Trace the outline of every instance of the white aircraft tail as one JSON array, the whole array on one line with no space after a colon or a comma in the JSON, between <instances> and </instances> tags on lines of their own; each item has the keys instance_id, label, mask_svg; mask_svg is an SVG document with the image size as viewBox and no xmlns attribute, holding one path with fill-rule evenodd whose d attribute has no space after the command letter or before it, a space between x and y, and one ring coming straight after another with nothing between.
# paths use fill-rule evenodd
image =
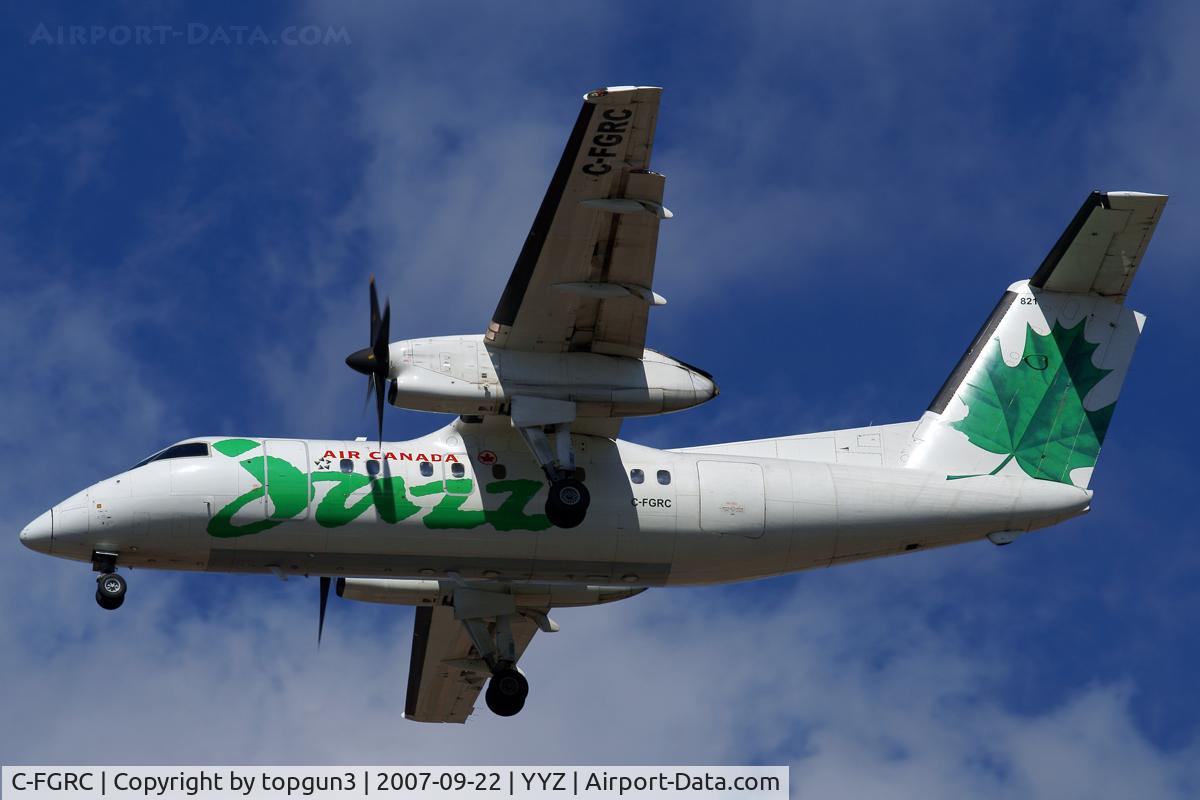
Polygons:
<instances>
[{"instance_id":1,"label":"white aircraft tail","mask_svg":"<svg viewBox=\"0 0 1200 800\"><path fill-rule=\"evenodd\" d=\"M1124 300L1167 197L1130 192L1092 193L1032 278L1011 285L920 421L905 461L907 467L944 472L949 480L984 475L1014 475L1087 487L1146 317L1123 306Z\"/></svg>"}]
</instances>

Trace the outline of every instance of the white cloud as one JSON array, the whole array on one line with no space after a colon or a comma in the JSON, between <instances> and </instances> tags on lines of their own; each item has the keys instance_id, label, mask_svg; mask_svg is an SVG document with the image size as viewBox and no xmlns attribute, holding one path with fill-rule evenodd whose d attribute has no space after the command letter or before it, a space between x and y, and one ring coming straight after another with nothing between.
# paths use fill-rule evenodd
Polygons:
<instances>
[{"instance_id":1,"label":"white cloud","mask_svg":"<svg viewBox=\"0 0 1200 800\"><path fill-rule=\"evenodd\" d=\"M929 622L934 600L901 592L909 579L902 570L879 564L760 584L741 591L661 590L609 607L555 612L564 630L537 638L524 663L534 687L526 711L507 721L480 710L465 727L420 725L401 720L411 611L332 601L324 648L315 650L315 581L276 582L268 578L227 579L132 573L130 601L114 615L93 607L84 570L40 561L29 600L47 615L36 621L10 615L0 624L8 646L0 658L6 713L23 723L2 735L6 762L37 761L51 754L64 760L165 762L342 763L687 763L764 761L790 763L797 796L1187 797L1200 779L1197 745L1166 752L1148 741L1131 718L1128 685L1085 685L1042 712L1020 713L1002 707L992 687L1006 679L1007 666L972 648L961 631ZM911 559L917 571L965 565L969 557L940 553ZM199 613L180 598L202 593L210 598ZM12 608L24 592L9 585L2 599Z\"/></svg>"}]
</instances>

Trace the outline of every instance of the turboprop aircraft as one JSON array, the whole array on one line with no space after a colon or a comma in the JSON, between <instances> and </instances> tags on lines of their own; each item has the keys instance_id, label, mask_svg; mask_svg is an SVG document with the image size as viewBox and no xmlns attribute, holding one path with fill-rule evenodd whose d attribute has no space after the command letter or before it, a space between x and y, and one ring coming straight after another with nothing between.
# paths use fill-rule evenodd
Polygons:
<instances>
[{"instance_id":1,"label":"turboprop aircraft","mask_svg":"<svg viewBox=\"0 0 1200 800\"><path fill-rule=\"evenodd\" d=\"M705 402L718 393L710 374L645 347L648 314L666 302L652 287L658 228L671 214L663 205L664 177L648 169L661 89L619 86L589 93L490 324L481 335L390 341L390 307L381 310L372 280L370 345L346 358L351 368L368 375L379 427L375 441L294 440L255 436L201 436L178 442L48 509L21 532L23 544L45 554L92 563L99 606L113 610L123 604L128 586L118 567L317 576L320 582L319 641L330 588L344 599L416 606L405 716L423 722L465 722L485 685L487 707L505 717L521 711L530 686L517 664L536 632L557 632L551 609L619 601L649 588L739 581L984 539L998 545L1089 511L1089 482L1145 318L1123 304L1167 197L1133 192L1092 192L1031 278L1012 283L924 413L914 421L662 451L617 439L622 418L676 411ZM457 414L453 422L417 440L390 443L383 438L384 399L396 406Z\"/></svg>"}]
</instances>

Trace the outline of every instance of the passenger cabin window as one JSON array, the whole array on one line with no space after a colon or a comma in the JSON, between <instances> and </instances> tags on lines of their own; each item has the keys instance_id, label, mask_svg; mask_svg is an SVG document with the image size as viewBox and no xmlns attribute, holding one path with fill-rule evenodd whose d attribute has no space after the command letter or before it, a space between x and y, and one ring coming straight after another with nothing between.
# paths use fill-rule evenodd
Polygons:
<instances>
[{"instance_id":1,"label":"passenger cabin window","mask_svg":"<svg viewBox=\"0 0 1200 800\"><path fill-rule=\"evenodd\" d=\"M644 481L644 472L640 469L630 469L630 479L633 484L642 484Z\"/></svg>"},{"instance_id":2,"label":"passenger cabin window","mask_svg":"<svg viewBox=\"0 0 1200 800\"><path fill-rule=\"evenodd\" d=\"M447 479L444 483L444 488L447 494L454 495L466 495L470 494L472 486L472 481L464 479L466 472L464 463L451 463L449 468L451 479Z\"/></svg>"},{"instance_id":3,"label":"passenger cabin window","mask_svg":"<svg viewBox=\"0 0 1200 800\"><path fill-rule=\"evenodd\" d=\"M671 473L667 470L657 470L657 479L659 484L664 485L669 485L671 482Z\"/></svg>"},{"instance_id":4,"label":"passenger cabin window","mask_svg":"<svg viewBox=\"0 0 1200 800\"><path fill-rule=\"evenodd\" d=\"M423 461L424 462L420 462L419 469L420 474L425 477L431 477L433 474L433 468L432 463Z\"/></svg>"},{"instance_id":5,"label":"passenger cabin window","mask_svg":"<svg viewBox=\"0 0 1200 800\"><path fill-rule=\"evenodd\" d=\"M495 464L492 468L492 475L495 480L502 480L506 478L507 472L505 465L501 464Z\"/></svg>"},{"instance_id":6,"label":"passenger cabin window","mask_svg":"<svg viewBox=\"0 0 1200 800\"><path fill-rule=\"evenodd\" d=\"M171 446L137 463L134 469L155 461L187 457L209 457L209 445L204 442L189 442Z\"/></svg>"},{"instance_id":7,"label":"passenger cabin window","mask_svg":"<svg viewBox=\"0 0 1200 800\"><path fill-rule=\"evenodd\" d=\"M366 469L369 476L377 476L380 470L380 461L368 461L366 464Z\"/></svg>"},{"instance_id":8,"label":"passenger cabin window","mask_svg":"<svg viewBox=\"0 0 1200 800\"><path fill-rule=\"evenodd\" d=\"M341 472L349 474L354 472L354 462L350 459L341 459L339 463L340 469Z\"/></svg>"}]
</instances>

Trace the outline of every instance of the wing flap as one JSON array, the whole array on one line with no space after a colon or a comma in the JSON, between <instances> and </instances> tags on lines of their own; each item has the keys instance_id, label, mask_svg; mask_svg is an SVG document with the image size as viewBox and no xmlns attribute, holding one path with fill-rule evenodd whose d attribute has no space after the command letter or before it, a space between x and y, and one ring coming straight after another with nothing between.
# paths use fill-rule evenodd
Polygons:
<instances>
[{"instance_id":1,"label":"wing flap","mask_svg":"<svg viewBox=\"0 0 1200 800\"><path fill-rule=\"evenodd\" d=\"M610 241L611 255L607 260L608 267L603 279L614 283L637 286L652 292L647 277L653 274L658 238L660 217L651 209L662 208L665 177L657 173L643 171L630 174L624 196L645 202L646 213L622 215ZM598 353L634 357L642 357L650 304L642 297L629 296L606 299L598 304L590 351Z\"/></svg>"},{"instance_id":2,"label":"wing flap","mask_svg":"<svg viewBox=\"0 0 1200 800\"><path fill-rule=\"evenodd\" d=\"M493 347L543 352L590 351L641 357L644 345L648 306L653 299L652 284L659 221L671 215L662 205L665 178L648 170L661 89L654 87L621 87L589 93L485 336ZM600 296L598 291L562 292L562 286L625 284L631 291Z\"/></svg>"},{"instance_id":3,"label":"wing flap","mask_svg":"<svg viewBox=\"0 0 1200 800\"><path fill-rule=\"evenodd\" d=\"M1100 295L1121 303L1127 293L1167 200L1167 196L1132 192L1092 192L1030 281L1031 286L1057 292Z\"/></svg>"}]
</instances>

